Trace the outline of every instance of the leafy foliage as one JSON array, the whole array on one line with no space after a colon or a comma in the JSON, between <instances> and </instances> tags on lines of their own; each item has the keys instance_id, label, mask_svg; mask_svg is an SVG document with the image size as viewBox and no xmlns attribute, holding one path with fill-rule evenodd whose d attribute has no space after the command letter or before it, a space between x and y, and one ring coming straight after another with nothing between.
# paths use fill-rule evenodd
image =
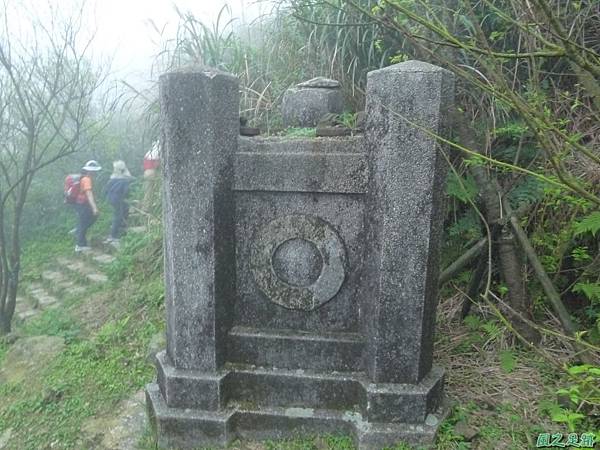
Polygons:
<instances>
[{"instance_id":1,"label":"leafy foliage","mask_svg":"<svg viewBox=\"0 0 600 450\"><path fill-rule=\"evenodd\" d=\"M594 304L600 304L600 283L589 283L579 282L581 283L576 283L572 290L575 293L581 293L585 295L587 299L588 299Z\"/></svg>"},{"instance_id":2,"label":"leafy foliage","mask_svg":"<svg viewBox=\"0 0 600 450\"><path fill-rule=\"evenodd\" d=\"M600 211L595 211L574 224L574 234L578 235L586 233L591 233L594 237L600 228Z\"/></svg>"},{"instance_id":3,"label":"leafy foliage","mask_svg":"<svg viewBox=\"0 0 600 450\"><path fill-rule=\"evenodd\" d=\"M533 205L539 202L544 197L544 183L535 177L527 176L520 180L509 193L509 200L514 207L518 207L524 204Z\"/></svg>"},{"instance_id":4,"label":"leafy foliage","mask_svg":"<svg viewBox=\"0 0 600 450\"><path fill-rule=\"evenodd\" d=\"M469 174L465 177L460 178L453 172L449 173L446 189L447 194L463 203L467 203L469 201L473 201L478 192L478 188L472 175Z\"/></svg>"},{"instance_id":5,"label":"leafy foliage","mask_svg":"<svg viewBox=\"0 0 600 450\"><path fill-rule=\"evenodd\" d=\"M517 360L516 362L515 354L510 350L504 350L500 352L500 363L502 370L506 373L511 373L516 366Z\"/></svg>"}]
</instances>

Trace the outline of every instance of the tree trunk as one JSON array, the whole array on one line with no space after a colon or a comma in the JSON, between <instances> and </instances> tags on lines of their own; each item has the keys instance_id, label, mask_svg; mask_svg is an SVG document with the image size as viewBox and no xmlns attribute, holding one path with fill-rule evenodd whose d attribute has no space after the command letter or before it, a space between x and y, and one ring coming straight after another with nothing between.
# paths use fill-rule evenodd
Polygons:
<instances>
[{"instance_id":1,"label":"tree trunk","mask_svg":"<svg viewBox=\"0 0 600 450\"><path fill-rule=\"evenodd\" d=\"M518 248L511 229L501 225L504 219L502 200L502 193L497 182L483 166L473 165L470 170L475 180L479 190L479 196L483 204L485 218L490 230L492 243L492 252L499 252L499 269L502 279L508 287L508 303L518 314L528 318L532 317L528 306L528 297L524 284L523 273L519 260ZM463 119L459 113L455 113L453 119L454 127L462 143L470 149L480 149L485 147L468 123L464 123ZM510 314L509 316L517 331L523 335L529 342L538 343L542 339L537 331L515 314ZM469 307L465 306L466 311Z\"/></svg>"},{"instance_id":2,"label":"tree trunk","mask_svg":"<svg viewBox=\"0 0 600 450\"><path fill-rule=\"evenodd\" d=\"M541 336L538 331L531 327L523 318L533 322L530 304L523 277L523 265L519 257L515 238L511 230L506 225L502 230L498 244L498 250L502 277L508 289L508 297L510 306L518 314L508 313L508 315L515 328L529 343L537 344L541 341Z\"/></svg>"},{"instance_id":3,"label":"tree trunk","mask_svg":"<svg viewBox=\"0 0 600 450\"><path fill-rule=\"evenodd\" d=\"M447 282L467 267L471 262L479 257L487 243L487 237L480 240L472 247L468 250L440 273L439 282L440 286Z\"/></svg>"},{"instance_id":4,"label":"tree trunk","mask_svg":"<svg viewBox=\"0 0 600 450\"><path fill-rule=\"evenodd\" d=\"M473 302L477 301L479 292L480 292L482 280L488 268L488 257L487 253L480 253L474 270L470 280L467 292L467 298L464 299L461 311L461 319L464 319L469 313Z\"/></svg>"},{"instance_id":5,"label":"tree trunk","mask_svg":"<svg viewBox=\"0 0 600 450\"><path fill-rule=\"evenodd\" d=\"M533 269L541 284L543 289L560 321L566 333L570 336L574 336L578 330L577 326L573 321L570 315L564 305L559 294L545 271L530 242L511 209L509 204L505 203L505 208L510 218L510 223L519 242Z\"/></svg>"},{"instance_id":6,"label":"tree trunk","mask_svg":"<svg viewBox=\"0 0 600 450\"><path fill-rule=\"evenodd\" d=\"M10 319L9 317L5 315L3 311L0 311L0 336L5 335L11 332L11 324L12 314Z\"/></svg>"}]
</instances>

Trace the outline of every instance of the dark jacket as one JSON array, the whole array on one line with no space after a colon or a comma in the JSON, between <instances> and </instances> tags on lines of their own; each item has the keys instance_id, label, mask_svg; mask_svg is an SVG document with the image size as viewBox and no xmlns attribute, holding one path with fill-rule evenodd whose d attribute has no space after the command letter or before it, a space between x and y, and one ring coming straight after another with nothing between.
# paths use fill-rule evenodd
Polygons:
<instances>
[{"instance_id":1,"label":"dark jacket","mask_svg":"<svg viewBox=\"0 0 600 450\"><path fill-rule=\"evenodd\" d=\"M133 179L127 178L111 178L107 184L104 191L107 199L112 205L118 204L125 200L129 192L129 186L132 180Z\"/></svg>"}]
</instances>

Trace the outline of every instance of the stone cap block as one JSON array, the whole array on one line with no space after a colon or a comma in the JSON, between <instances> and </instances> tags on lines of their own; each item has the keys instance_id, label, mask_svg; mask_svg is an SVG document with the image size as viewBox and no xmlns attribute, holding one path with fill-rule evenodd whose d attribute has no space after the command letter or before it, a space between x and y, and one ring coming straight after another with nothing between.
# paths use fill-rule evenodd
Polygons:
<instances>
[{"instance_id":1,"label":"stone cap block","mask_svg":"<svg viewBox=\"0 0 600 450\"><path fill-rule=\"evenodd\" d=\"M380 69L368 72L367 77L368 78L376 77L382 74L396 73L400 72L415 73L431 73L442 72L450 75L454 75L448 70L443 68L426 62L414 60L410 60L408 61L396 64Z\"/></svg>"},{"instance_id":2,"label":"stone cap block","mask_svg":"<svg viewBox=\"0 0 600 450\"><path fill-rule=\"evenodd\" d=\"M364 136L358 136L325 137L303 138L292 138L284 136L252 137L252 138L240 136L238 140L238 153L291 153L295 154L302 153L313 153L318 154L339 153L343 154L354 153L366 153L364 146Z\"/></svg>"},{"instance_id":3,"label":"stone cap block","mask_svg":"<svg viewBox=\"0 0 600 450\"><path fill-rule=\"evenodd\" d=\"M231 74L212 67L197 65L186 65L188 66L183 66L162 74L159 78L161 79L167 77L180 74L192 74L203 75L207 78L212 79L218 77L226 78L237 81L237 77Z\"/></svg>"},{"instance_id":4,"label":"stone cap block","mask_svg":"<svg viewBox=\"0 0 600 450\"><path fill-rule=\"evenodd\" d=\"M324 88L335 89L341 87L339 81L322 77L316 77L312 79L298 84L297 83L297 87L302 88Z\"/></svg>"},{"instance_id":5,"label":"stone cap block","mask_svg":"<svg viewBox=\"0 0 600 450\"><path fill-rule=\"evenodd\" d=\"M343 96L340 87L340 83L335 80L322 77L317 77L312 79L298 84L294 87L289 88L284 95L282 103L282 113L284 126L314 127L324 115L331 113L341 113L343 109Z\"/></svg>"}]
</instances>

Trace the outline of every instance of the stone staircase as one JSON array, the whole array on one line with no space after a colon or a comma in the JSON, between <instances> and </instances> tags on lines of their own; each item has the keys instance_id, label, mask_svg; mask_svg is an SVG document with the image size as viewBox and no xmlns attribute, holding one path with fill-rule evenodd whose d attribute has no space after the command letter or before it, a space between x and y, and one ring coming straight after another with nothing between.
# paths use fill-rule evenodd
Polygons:
<instances>
[{"instance_id":1,"label":"stone staircase","mask_svg":"<svg viewBox=\"0 0 600 450\"><path fill-rule=\"evenodd\" d=\"M32 283L22 282L16 304L15 318L22 322L38 315L44 310L56 307L62 304L63 300L66 296L83 294L88 287L108 282L106 271L116 258L112 253L117 249L110 245L106 245L101 248L94 248L88 252L80 254L73 254L68 257L58 257L54 262L53 266L42 272L40 280ZM143 233L147 230L145 226L128 227L128 233Z\"/></svg>"},{"instance_id":2,"label":"stone staircase","mask_svg":"<svg viewBox=\"0 0 600 450\"><path fill-rule=\"evenodd\" d=\"M89 287L108 282L106 271L115 260L115 256L97 248L83 254L74 254L68 257L58 257L52 266L42 272L40 280L32 283L22 282L21 293L17 300L15 314L15 318L21 322L27 321L44 311L61 305L65 297L83 294Z\"/></svg>"}]
</instances>

